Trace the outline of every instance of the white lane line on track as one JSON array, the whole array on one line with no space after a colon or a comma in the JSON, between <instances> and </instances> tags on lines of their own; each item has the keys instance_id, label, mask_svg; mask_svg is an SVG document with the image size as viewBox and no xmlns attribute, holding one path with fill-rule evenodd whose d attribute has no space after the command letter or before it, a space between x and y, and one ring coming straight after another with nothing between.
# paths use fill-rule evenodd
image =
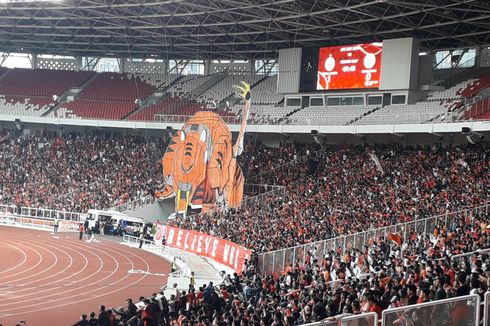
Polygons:
<instances>
[{"instance_id":1,"label":"white lane line on track","mask_svg":"<svg viewBox=\"0 0 490 326\"><path fill-rule=\"evenodd\" d=\"M44 269L37 273L28 275L28 276L18 279L13 280L15 281L16 285L20 284L16 284L21 280L30 279L39 275L45 274L56 266L58 262L58 256L56 255L51 251L45 247L44 247L40 249L43 250L47 252L52 256L54 257L54 261L52 265L47 269ZM38 278L32 281L22 284L22 286L27 286L28 284L37 283L42 280L52 277L53 275L49 275L48 277L42 278L40 279ZM35 249L33 249L32 244L30 249L37 251L38 252L39 252L41 256L41 261L43 260L45 256ZM52 246L47 246L52 248L54 247ZM53 274L56 275L59 273L55 273L57 274Z\"/></svg>"},{"instance_id":2,"label":"white lane line on track","mask_svg":"<svg viewBox=\"0 0 490 326\"><path fill-rule=\"evenodd\" d=\"M52 267L53 269L57 265L58 261L58 256L52 251L47 248L53 248L63 253L68 258L70 263L62 270L55 273L42 278L37 278L33 281L22 284L22 287L26 288L17 291L15 297L19 297L20 293L27 291L37 290L39 288L36 286L27 286L30 284L35 283L39 283L40 281L52 278L55 276L63 273L70 268L73 264L73 257L67 252L60 248L56 247L51 244L44 244L42 248L55 257L55 261ZM43 284L45 286L57 283L73 276L73 274L71 274L66 277L55 280L55 281ZM34 276L45 274L47 270L43 270L31 276L28 278L36 277ZM36 294L42 293L42 291L36 291Z\"/></svg>"},{"instance_id":3,"label":"white lane line on track","mask_svg":"<svg viewBox=\"0 0 490 326\"><path fill-rule=\"evenodd\" d=\"M152 276L166 276L166 274L160 273L153 273L141 270L130 270L129 269L128 274L144 274Z\"/></svg>"},{"instance_id":4,"label":"white lane line on track","mask_svg":"<svg viewBox=\"0 0 490 326\"><path fill-rule=\"evenodd\" d=\"M55 301L63 301L63 304L57 304L56 307L60 307L65 306L72 305L91 300L93 300L94 297L90 297L85 299L74 301L67 302L67 297L62 297ZM74 295L69 298L70 299L77 296L84 296L88 294L96 291L100 292L101 288L109 287L106 285L104 286L99 286L92 290L88 291L83 291L83 293L78 293ZM46 308L36 309L28 311L23 310L17 313L13 313L10 315L24 315L28 313L43 311L52 309L52 307L48 307ZM123 288L120 288L115 290L111 291L95 296L96 298L104 296L121 291ZM111 284L111 288L113 285L123 281L128 275L117 281ZM108 249L118 255L121 255L123 258L128 259L121 254L117 251L112 250ZM57 295L61 293L71 292L74 290L69 290L67 291L58 292L54 295ZM104 278L88 285L92 285L98 282L102 281L108 277ZM93 247L90 248L99 252L105 253L100 250ZM39 306L39 304L27 305L30 306ZM76 290L84 290L83 286ZM90 278L93 275L89 275ZM116 269L114 273L118 270ZM24 308L28 306L23 306ZM130 286L124 287L126 288ZM98 255L95 256L99 257Z\"/></svg>"},{"instance_id":5,"label":"white lane line on track","mask_svg":"<svg viewBox=\"0 0 490 326\"><path fill-rule=\"evenodd\" d=\"M70 247L69 249L74 252L77 253L84 258L85 264L82 269L78 272L58 280L44 284L42 284L43 287L52 284L59 282L61 280L68 279L79 274L85 270L88 265L88 260L85 255L80 254L74 249ZM57 295L64 292L56 292L55 294L41 297L39 297L39 294L42 293L50 292L61 287L50 287L44 290L39 290L36 288L32 288L28 290L36 289L36 296L40 298L45 298L50 297L54 295ZM19 292L26 291L21 289L21 291L17 291L17 295L11 297L11 304L16 304L26 302L30 302L30 300L18 301L14 301L15 298L25 298L25 295L18 295ZM104 265L102 260L98 255L93 255L97 257L100 263L99 269L94 272L95 273L100 272ZM86 277L78 280L77 282L83 281L89 279L92 275L91 273ZM46 243L43 242L39 243L45 246L50 246ZM4 304L0 306L1 307L9 304Z\"/></svg>"},{"instance_id":6,"label":"white lane line on track","mask_svg":"<svg viewBox=\"0 0 490 326\"><path fill-rule=\"evenodd\" d=\"M101 250L97 249L93 247L89 247L92 249L106 255L113 260L116 264L115 269L107 276L103 278L91 283L87 285L83 285L78 288L68 290L54 293L50 295L43 296L44 299L55 296L59 296L60 294L74 291L78 291L82 290L83 292L79 296L96 291L100 291L98 289L107 287L107 285L103 285L98 287L93 290L89 291L84 290L85 286L93 286L97 283L101 282L107 279L113 275L118 271L118 261L111 256ZM99 270L104 266L104 262L99 255L95 254L101 263L101 266ZM30 305L23 305L23 308L28 307L35 306L39 304L32 304ZM55 300L56 301L64 301L67 299L62 297ZM43 292L56 289L60 289L62 287L55 287ZM8 305L21 303L17 301L10 304L5 304L2 306ZM10 311L16 308L6 309L1 308L4 311ZM82 280L92 277L93 279L93 274L90 275ZM24 300L23 302L32 302L29 300ZM40 292L42 291L37 291L36 294ZM20 296L23 298L26 296ZM97 270L96 274L99 272Z\"/></svg>"},{"instance_id":7,"label":"white lane line on track","mask_svg":"<svg viewBox=\"0 0 490 326\"><path fill-rule=\"evenodd\" d=\"M4 273L8 272L17 268L23 265L27 259L27 255L24 251L17 247L7 243L6 245L7 245L16 250L21 252L24 257L22 261L19 264L8 269L0 272L0 275Z\"/></svg>"},{"instance_id":8,"label":"white lane line on track","mask_svg":"<svg viewBox=\"0 0 490 326\"><path fill-rule=\"evenodd\" d=\"M77 304L98 298L122 291L135 285L140 282L148 276L145 274L130 284L121 288L101 294L89 298L73 301L67 302L67 298L63 297L56 301L64 300L64 304L58 304L57 307L59 307ZM133 269L134 267L134 262L124 255L120 254L120 247L116 250L105 248L105 251L113 252L115 256L120 256L124 259L129 261ZM149 268L148 262L137 255L131 252L125 252L125 254L133 257L143 262L146 266L146 269L148 272ZM23 310L17 314L21 315L34 312L49 310L53 307L48 307L46 308L36 309L28 311ZM70 297L71 300L73 297L85 295L96 291L100 291L100 288L96 288L96 289L88 291L84 291L84 293L75 295ZM122 278L115 282L111 283L111 289L116 284L123 282L129 275L127 273L126 276ZM58 295L64 293L74 291L73 290L69 291L63 291L55 294ZM100 252L102 251L95 248L96 247L91 247L91 250L95 250ZM100 280L93 283L93 284L102 281ZM35 306L34 304L29 306ZM25 308L26 306L22 307ZM83 289L83 287L80 288Z\"/></svg>"},{"instance_id":9,"label":"white lane line on track","mask_svg":"<svg viewBox=\"0 0 490 326\"><path fill-rule=\"evenodd\" d=\"M32 248L28 248L31 250L35 252L38 256L39 261L33 266L18 273L15 275L24 274L32 270L41 264L43 258L39 251L36 250ZM13 277L12 276L12 274L1 277L0 276L0 280L2 280ZM19 280L21 280L26 278L22 278ZM20 279L16 279L16 281L18 280Z\"/></svg>"}]
</instances>

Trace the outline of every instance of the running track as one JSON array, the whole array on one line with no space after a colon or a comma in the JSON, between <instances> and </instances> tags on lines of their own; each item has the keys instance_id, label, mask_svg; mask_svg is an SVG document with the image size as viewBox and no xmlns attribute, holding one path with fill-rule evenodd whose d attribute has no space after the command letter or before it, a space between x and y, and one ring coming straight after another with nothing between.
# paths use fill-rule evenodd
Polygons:
<instances>
[{"instance_id":1,"label":"running track","mask_svg":"<svg viewBox=\"0 0 490 326\"><path fill-rule=\"evenodd\" d=\"M79 320L82 313L97 312L99 305L104 304L107 308L124 306L126 298L133 298L134 302L141 296L147 296L159 291L160 287L166 283L166 276L170 270L169 263L157 256L136 248L131 248L114 241L102 239L100 243L87 243L78 239L78 233L63 233L57 238L47 232L0 226L0 324L6 326L15 325L22 320L27 322L27 326L59 325L63 326L70 325Z\"/></svg>"}]
</instances>

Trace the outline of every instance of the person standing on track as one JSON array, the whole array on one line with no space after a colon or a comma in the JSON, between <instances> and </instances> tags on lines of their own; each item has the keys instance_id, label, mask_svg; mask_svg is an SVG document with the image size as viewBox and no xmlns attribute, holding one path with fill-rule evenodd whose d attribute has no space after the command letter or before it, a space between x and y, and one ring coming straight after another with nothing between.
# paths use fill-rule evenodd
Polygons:
<instances>
[{"instance_id":1,"label":"person standing on track","mask_svg":"<svg viewBox=\"0 0 490 326\"><path fill-rule=\"evenodd\" d=\"M83 235L85 231L85 229L84 224L80 224L79 227L79 240L82 240L83 239Z\"/></svg>"},{"instance_id":2,"label":"person standing on track","mask_svg":"<svg viewBox=\"0 0 490 326\"><path fill-rule=\"evenodd\" d=\"M139 247L141 250L144 240L144 234L142 231L139 237Z\"/></svg>"},{"instance_id":3,"label":"person standing on track","mask_svg":"<svg viewBox=\"0 0 490 326\"><path fill-rule=\"evenodd\" d=\"M177 269L176 259L175 256L171 265L171 273L175 272Z\"/></svg>"},{"instance_id":4,"label":"person standing on track","mask_svg":"<svg viewBox=\"0 0 490 326\"><path fill-rule=\"evenodd\" d=\"M54 225L54 234L56 235L58 231L59 225L59 221L56 217L54 220L53 227Z\"/></svg>"}]
</instances>

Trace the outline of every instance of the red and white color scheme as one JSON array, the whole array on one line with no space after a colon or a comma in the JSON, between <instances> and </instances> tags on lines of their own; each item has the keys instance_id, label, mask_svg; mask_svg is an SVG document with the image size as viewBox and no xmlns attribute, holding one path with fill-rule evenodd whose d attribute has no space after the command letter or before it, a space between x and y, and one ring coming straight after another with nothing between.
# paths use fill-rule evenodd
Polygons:
<instances>
[{"instance_id":1,"label":"red and white color scheme","mask_svg":"<svg viewBox=\"0 0 490 326\"><path fill-rule=\"evenodd\" d=\"M379 88L381 62L382 48L383 43L379 43L361 44L320 48L319 54L317 90L353 89L372 88Z\"/></svg>"},{"instance_id":2,"label":"red and white color scheme","mask_svg":"<svg viewBox=\"0 0 490 326\"><path fill-rule=\"evenodd\" d=\"M244 261L251 256L251 250L245 248L235 243L196 231L186 230L174 227L167 226L159 224L156 228L156 232L154 236L154 242L162 242L162 236L165 235L166 245L173 247L205 257L210 258L219 263L233 269L241 275L244 265Z\"/></svg>"}]
</instances>

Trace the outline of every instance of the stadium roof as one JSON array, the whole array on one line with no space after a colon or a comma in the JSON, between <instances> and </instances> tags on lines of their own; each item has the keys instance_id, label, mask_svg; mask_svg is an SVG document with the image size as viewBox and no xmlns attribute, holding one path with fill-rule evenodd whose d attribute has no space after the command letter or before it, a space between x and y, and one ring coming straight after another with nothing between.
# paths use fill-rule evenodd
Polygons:
<instances>
[{"instance_id":1,"label":"stadium roof","mask_svg":"<svg viewBox=\"0 0 490 326\"><path fill-rule=\"evenodd\" d=\"M147 57L180 59L224 59L277 58L277 48L347 44L377 41L390 38L413 37L421 39L423 48L434 49L478 46L490 44L490 8L488 1L470 0L458 1L448 0L289 0L78 0L31 1L27 0L0 0L0 51L83 56L107 56L143 58Z\"/></svg>"}]
</instances>

